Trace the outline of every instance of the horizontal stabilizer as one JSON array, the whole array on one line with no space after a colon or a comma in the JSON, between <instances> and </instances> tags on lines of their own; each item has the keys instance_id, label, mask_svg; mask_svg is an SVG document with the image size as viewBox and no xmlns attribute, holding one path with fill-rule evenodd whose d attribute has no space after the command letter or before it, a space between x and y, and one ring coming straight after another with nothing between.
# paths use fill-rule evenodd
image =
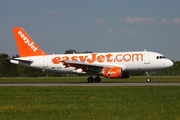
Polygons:
<instances>
[{"instance_id":1,"label":"horizontal stabilizer","mask_svg":"<svg viewBox=\"0 0 180 120\"><path fill-rule=\"evenodd\" d=\"M13 60L25 62L30 63L34 62L33 61L33 60L21 58L15 58Z\"/></svg>"}]
</instances>

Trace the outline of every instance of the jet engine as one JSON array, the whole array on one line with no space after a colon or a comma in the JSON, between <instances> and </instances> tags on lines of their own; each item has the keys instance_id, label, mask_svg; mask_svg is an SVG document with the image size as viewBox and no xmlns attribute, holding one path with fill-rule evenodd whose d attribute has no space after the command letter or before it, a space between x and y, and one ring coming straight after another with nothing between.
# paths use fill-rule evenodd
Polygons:
<instances>
[{"instance_id":1,"label":"jet engine","mask_svg":"<svg viewBox=\"0 0 180 120\"><path fill-rule=\"evenodd\" d=\"M122 72L122 68L120 67L113 67L109 68L103 68L102 71L102 75L106 78L129 78L129 76L130 76L128 72Z\"/></svg>"}]
</instances>

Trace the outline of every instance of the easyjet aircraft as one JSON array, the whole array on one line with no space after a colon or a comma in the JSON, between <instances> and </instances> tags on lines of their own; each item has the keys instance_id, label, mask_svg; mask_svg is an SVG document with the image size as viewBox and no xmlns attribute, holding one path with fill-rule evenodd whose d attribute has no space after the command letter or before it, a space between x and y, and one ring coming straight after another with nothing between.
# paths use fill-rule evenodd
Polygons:
<instances>
[{"instance_id":1,"label":"easyjet aircraft","mask_svg":"<svg viewBox=\"0 0 180 120\"><path fill-rule=\"evenodd\" d=\"M15 39L19 54L20 57L18 58L11 59L11 63L17 64L29 67L45 70L64 73L77 73L81 74L85 73L89 75L91 77L88 77L87 81L90 82L100 82L101 80L99 76L101 75L105 77L106 78L129 78L130 76L129 72L142 71L150 71L159 70L171 67L173 64L172 60L166 59L163 55L159 53L146 51L120 52L93 53L85 54L56 54L50 55L44 52L40 48L33 40L22 28L18 27L12 29L14 34ZM147 80L149 82L152 80L148 77ZM96 77L94 78L91 76L95 75Z\"/></svg>"}]
</instances>

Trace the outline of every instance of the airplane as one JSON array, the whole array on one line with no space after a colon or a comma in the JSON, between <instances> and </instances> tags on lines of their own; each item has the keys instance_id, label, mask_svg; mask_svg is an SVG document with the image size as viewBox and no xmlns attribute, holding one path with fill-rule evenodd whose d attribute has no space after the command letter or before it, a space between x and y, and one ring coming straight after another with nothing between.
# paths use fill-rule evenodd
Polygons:
<instances>
[{"instance_id":1,"label":"airplane","mask_svg":"<svg viewBox=\"0 0 180 120\"><path fill-rule=\"evenodd\" d=\"M102 79L98 76L103 76L106 78L112 79L119 78L129 78L131 72L140 72L144 71L145 72L165 69L170 67L173 66L173 62L160 53L147 51L146 50L142 51L122 52L113 52L97 53L75 54L76 53L70 54L53 54L51 55L44 52L34 41L21 27L14 27L12 29L17 47L18 51L20 57L14 58L10 60L11 63L33 68L63 73L68 73L87 74L90 76L86 79L89 83L96 82L100 82L101 80ZM151 81L151 78L148 76L146 79L147 83ZM94 74L97 77L93 77Z\"/></svg>"}]
</instances>

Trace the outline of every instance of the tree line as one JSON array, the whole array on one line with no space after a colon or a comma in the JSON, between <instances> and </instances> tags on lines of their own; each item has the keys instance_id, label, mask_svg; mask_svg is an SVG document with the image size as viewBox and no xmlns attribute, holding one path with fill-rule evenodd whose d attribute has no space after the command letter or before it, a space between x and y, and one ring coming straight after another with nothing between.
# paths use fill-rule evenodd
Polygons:
<instances>
[{"instance_id":1,"label":"tree line","mask_svg":"<svg viewBox=\"0 0 180 120\"><path fill-rule=\"evenodd\" d=\"M10 60L11 58L20 57L17 55L10 57L8 54L2 53L0 55L0 77L45 77L49 76L54 77L67 76L67 74L65 74L53 72L46 71L40 70L35 69L22 66L10 63ZM175 76L180 75L180 61L173 61L174 63L173 67L171 67L171 68L159 71L151 71L150 74L156 76ZM65 54L80 53L93 53L90 51L83 52L79 52L70 49L65 51ZM145 72L135 72L131 73L131 76L140 76L145 75Z\"/></svg>"}]
</instances>

